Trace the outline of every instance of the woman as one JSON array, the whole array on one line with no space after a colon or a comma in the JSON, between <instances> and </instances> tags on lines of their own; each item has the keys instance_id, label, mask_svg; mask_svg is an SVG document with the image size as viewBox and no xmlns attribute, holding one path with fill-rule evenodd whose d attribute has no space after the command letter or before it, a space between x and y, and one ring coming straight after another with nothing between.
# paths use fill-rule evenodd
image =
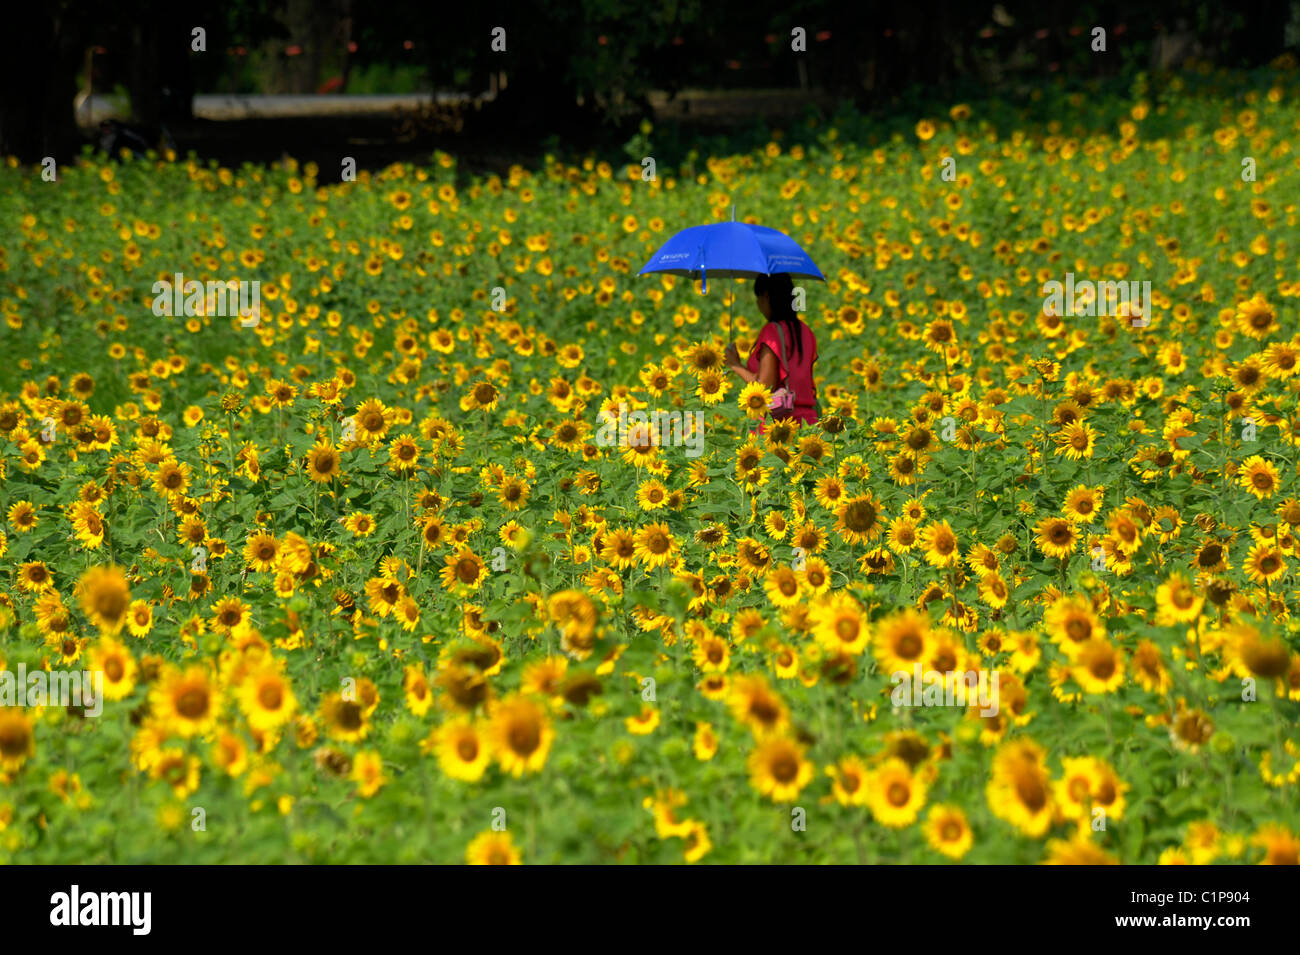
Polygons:
<instances>
[{"instance_id":1,"label":"woman","mask_svg":"<svg viewBox=\"0 0 1300 955\"><path fill-rule=\"evenodd\" d=\"M772 412L772 416L781 419L790 418L809 424L819 421L819 409L813 377L813 366L818 356L815 335L810 327L799 319L793 308L793 285L789 274L759 275L754 284L757 307L767 321L761 330L747 361L742 365L735 343L729 344L725 354L727 366L747 383L757 380L773 392L782 385L795 393L793 412ZM784 355L782 344L784 332Z\"/></svg>"}]
</instances>

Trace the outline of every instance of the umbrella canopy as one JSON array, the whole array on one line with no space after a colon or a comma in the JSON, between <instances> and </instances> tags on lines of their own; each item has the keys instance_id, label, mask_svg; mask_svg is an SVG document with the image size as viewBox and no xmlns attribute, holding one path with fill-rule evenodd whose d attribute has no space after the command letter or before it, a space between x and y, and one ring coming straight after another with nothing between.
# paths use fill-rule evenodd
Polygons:
<instances>
[{"instance_id":1,"label":"umbrella canopy","mask_svg":"<svg viewBox=\"0 0 1300 955\"><path fill-rule=\"evenodd\" d=\"M774 228L731 221L690 227L678 232L664 243L638 274L663 273L701 279L706 293L708 276L755 278L759 275L787 273L793 277L826 281L811 258L793 239Z\"/></svg>"},{"instance_id":2,"label":"umbrella canopy","mask_svg":"<svg viewBox=\"0 0 1300 955\"><path fill-rule=\"evenodd\" d=\"M786 273L792 277L826 281L812 259L793 239L776 229L734 221L734 206L732 221L689 227L675 234L660 247L638 274L661 273L701 279L703 292L707 293L708 275L751 279L763 275ZM734 331L729 317L727 324L729 339ZM731 305L729 296L728 313Z\"/></svg>"}]
</instances>

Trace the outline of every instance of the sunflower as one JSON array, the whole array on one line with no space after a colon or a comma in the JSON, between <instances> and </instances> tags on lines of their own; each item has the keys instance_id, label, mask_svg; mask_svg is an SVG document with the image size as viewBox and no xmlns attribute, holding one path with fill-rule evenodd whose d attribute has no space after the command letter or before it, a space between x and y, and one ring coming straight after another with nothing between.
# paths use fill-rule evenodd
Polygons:
<instances>
[{"instance_id":1,"label":"sunflower","mask_svg":"<svg viewBox=\"0 0 1300 955\"><path fill-rule=\"evenodd\" d=\"M1085 422L1080 421L1067 425L1059 431L1053 434L1053 439L1057 446L1056 453L1065 455L1072 460L1078 460L1092 457L1096 446L1097 432Z\"/></svg>"},{"instance_id":2,"label":"sunflower","mask_svg":"<svg viewBox=\"0 0 1300 955\"><path fill-rule=\"evenodd\" d=\"M770 601L778 608L792 607L801 600L801 585L798 573L787 566L778 566L768 572L764 580L764 588Z\"/></svg>"},{"instance_id":3,"label":"sunflower","mask_svg":"<svg viewBox=\"0 0 1300 955\"><path fill-rule=\"evenodd\" d=\"M431 731L426 746L436 754L440 768L450 778L465 782L477 782L483 775L491 760L491 750L478 725L466 717L455 717Z\"/></svg>"},{"instance_id":4,"label":"sunflower","mask_svg":"<svg viewBox=\"0 0 1300 955\"><path fill-rule=\"evenodd\" d=\"M980 599L989 606L995 609L1005 607L1009 598L1009 590L1006 582L999 573L989 573L981 576L977 588Z\"/></svg>"},{"instance_id":5,"label":"sunflower","mask_svg":"<svg viewBox=\"0 0 1300 955\"><path fill-rule=\"evenodd\" d=\"M1085 524L1093 520L1099 511L1102 503L1102 489L1079 484L1068 493L1062 508L1063 515L1076 523Z\"/></svg>"},{"instance_id":6,"label":"sunflower","mask_svg":"<svg viewBox=\"0 0 1300 955\"><path fill-rule=\"evenodd\" d=\"M1204 596L1198 594L1186 576L1176 571L1158 587L1156 595L1157 621L1160 625L1170 625L1192 623L1199 618L1204 601Z\"/></svg>"},{"instance_id":7,"label":"sunflower","mask_svg":"<svg viewBox=\"0 0 1300 955\"><path fill-rule=\"evenodd\" d=\"M997 552L983 544L977 543L970 550L965 559L972 572L978 576L1000 572L1001 566Z\"/></svg>"},{"instance_id":8,"label":"sunflower","mask_svg":"<svg viewBox=\"0 0 1300 955\"><path fill-rule=\"evenodd\" d=\"M596 605L590 597L582 591L571 589L557 592L547 599L547 615L561 635L561 648L575 660L585 660L592 654L595 644L598 615Z\"/></svg>"},{"instance_id":9,"label":"sunflower","mask_svg":"<svg viewBox=\"0 0 1300 955\"><path fill-rule=\"evenodd\" d=\"M418 604L408 593L400 599L394 609L394 619L399 622L404 630L411 632L419 625L420 613Z\"/></svg>"},{"instance_id":10,"label":"sunflower","mask_svg":"<svg viewBox=\"0 0 1300 955\"><path fill-rule=\"evenodd\" d=\"M826 768L826 774L832 778L832 792L837 802L844 806L866 806L869 796L869 771L865 763L857 756L851 755L842 758L837 764Z\"/></svg>"},{"instance_id":11,"label":"sunflower","mask_svg":"<svg viewBox=\"0 0 1300 955\"><path fill-rule=\"evenodd\" d=\"M918 541L918 534L916 524L910 517L901 516L891 521L887 539L889 548L900 555L910 552L916 545Z\"/></svg>"},{"instance_id":12,"label":"sunflower","mask_svg":"<svg viewBox=\"0 0 1300 955\"><path fill-rule=\"evenodd\" d=\"M507 830L501 831L485 831L474 838L467 847L466 862L470 865L522 865L522 858L519 849L514 845L512 834Z\"/></svg>"},{"instance_id":13,"label":"sunflower","mask_svg":"<svg viewBox=\"0 0 1300 955\"><path fill-rule=\"evenodd\" d=\"M248 537L243 553L247 564L253 571L268 571L274 569L278 560L280 547L279 541L273 536L264 532L259 532Z\"/></svg>"},{"instance_id":14,"label":"sunflower","mask_svg":"<svg viewBox=\"0 0 1300 955\"><path fill-rule=\"evenodd\" d=\"M763 449L751 439L736 450L736 466L735 475L737 480L743 482L751 489L765 483L770 469L758 467L763 455Z\"/></svg>"},{"instance_id":15,"label":"sunflower","mask_svg":"<svg viewBox=\"0 0 1300 955\"><path fill-rule=\"evenodd\" d=\"M1124 683L1124 665L1122 653L1106 640L1093 637L1078 647L1074 656L1074 665L1071 672L1075 680L1085 693L1094 694L1115 692Z\"/></svg>"},{"instance_id":16,"label":"sunflower","mask_svg":"<svg viewBox=\"0 0 1300 955\"><path fill-rule=\"evenodd\" d=\"M43 561L31 561L19 565L18 584L20 588L30 593L41 593L53 588L53 575Z\"/></svg>"},{"instance_id":17,"label":"sunflower","mask_svg":"<svg viewBox=\"0 0 1300 955\"><path fill-rule=\"evenodd\" d=\"M322 698L319 710L319 716L331 738L344 742L357 742L365 738L370 729L365 708L355 697L355 692L344 691L329 694Z\"/></svg>"},{"instance_id":18,"label":"sunflower","mask_svg":"<svg viewBox=\"0 0 1300 955\"><path fill-rule=\"evenodd\" d=\"M168 784L178 799L184 799L195 791L199 784L201 763L197 756L187 756L182 749L170 747L160 751L156 760L148 767L151 778Z\"/></svg>"},{"instance_id":19,"label":"sunflower","mask_svg":"<svg viewBox=\"0 0 1300 955\"><path fill-rule=\"evenodd\" d=\"M495 410L502 397L501 393L497 387L487 380L477 381L460 401L462 411L481 410L489 413Z\"/></svg>"},{"instance_id":20,"label":"sunflower","mask_svg":"<svg viewBox=\"0 0 1300 955\"><path fill-rule=\"evenodd\" d=\"M137 667L133 658L124 646L111 637L105 637L89 651L90 666L93 671L103 673L103 698L110 700L120 700L130 695L135 686Z\"/></svg>"},{"instance_id":21,"label":"sunflower","mask_svg":"<svg viewBox=\"0 0 1300 955\"><path fill-rule=\"evenodd\" d=\"M355 430L357 442L363 444L371 444L385 437L394 419L394 413L378 399L368 399L362 403L351 417Z\"/></svg>"},{"instance_id":22,"label":"sunflower","mask_svg":"<svg viewBox=\"0 0 1300 955\"><path fill-rule=\"evenodd\" d=\"M1214 722L1200 709L1187 709L1181 705L1173 717L1170 729L1170 737L1174 747L1183 752L1197 753L1202 745L1208 742L1215 732Z\"/></svg>"},{"instance_id":23,"label":"sunflower","mask_svg":"<svg viewBox=\"0 0 1300 955\"><path fill-rule=\"evenodd\" d=\"M901 487L911 486L916 483L923 467L921 458L909 451L904 450L889 459L891 481Z\"/></svg>"},{"instance_id":24,"label":"sunflower","mask_svg":"<svg viewBox=\"0 0 1300 955\"><path fill-rule=\"evenodd\" d=\"M283 725L294 717L297 704L287 679L283 675L278 666L270 665L260 668L247 675L238 691L238 700L251 728L255 731L264 733L272 731Z\"/></svg>"},{"instance_id":25,"label":"sunflower","mask_svg":"<svg viewBox=\"0 0 1300 955\"><path fill-rule=\"evenodd\" d=\"M1264 857L1259 864L1266 865L1300 865L1300 836L1292 832L1284 825L1277 823L1265 823L1251 838L1251 844L1264 850Z\"/></svg>"},{"instance_id":26,"label":"sunflower","mask_svg":"<svg viewBox=\"0 0 1300 955\"><path fill-rule=\"evenodd\" d=\"M512 519L504 524L499 530L498 535L503 544L515 551L521 550L531 538L530 531L517 521Z\"/></svg>"},{"instance_id":27,"label":"sunflower","mask_svg":"<svg viewBox=\"0 0 1300 955\"><path fill-rule=\"evenodd\" d=\"M360 512L354 512L341 520L345 528L354 535L360 537L366 537L373 533L376 527L376 523L372 515Z\"/></svg>"},{"instance_id":28,"label":"sunflower","mask_svg":"<svg viewBox=\"0 0 1300 955\"><path fill-rule=\"evenodd\" d=\"M813 596L820 596L828 591L831 585L831 568L827 562L817 557L810 557L805 559L805 565L801 575L801 582L804 588Z\"/></svg>"},{"instance_id":29,"label":"sunflower","mask_svg":"<svg viewBox=\"0 0 1300 955\"><path fill-rule=\"evenodd\" d=\"M1199 571L1209 574L1221 573L1227 570L1228 550L1225 541L1210 539L1203 542L1198 548L1193 561L1193 565Z\"/></svg>"},{"instance_id":30,"label":"sunflower","mask_svg":"<svg viewBox=\"0 0 1300 955\"><path fill-rule=\"evenodd\" d=\"M277 560L277 568L280 572L295 575L302 575L307 573L314 563L313 551L308 541L295 532L288 532L280 544Z\"/></svg>"},{"instance_id":31,"label":"sunflower","mask_svg":"<svg viewBox=\"0 0 1300 955\"><path fill-rule=\"evenodd\" d=\"M1290 342L1269 344L1262 357L1263 370L1270 378L1281 381L1287 381L1300 371L1300 340L1294 339Z\"/></svg>"},{"instance_id":32,"label":"sunflower","mask_svg":"<svg viewBox=\"0 0 1300 955\"><path fill-rule=\"evenodd\" d=\"M1128 509L1121 509L1112 513L1107 520L1108 538L1113 542L1115 550L1126 558L1131 557L1140 548L1145 529L1135 518L1133 513Z\"/></svg>"},{"instance_id":33,"label":"sunflower","mask_svg":"<svg viewBox=\"0 0 1300 955\"><path fill-rule=\"evenodd\" d=\"M416 470L419 461L420 451L413 437L408 434L402 434L393 440L389 446L389 470L397 473L408 474Z\"/></svg>"},{"instance_id":34,"label":"sunflower","mask_svg":"<svg viewBox=\"0 0 1300 955\"><path fill-rule=\"evenodd\" d=\"M699 637L692 652L692 658L695 664L705 673L722 673L727 670L730 662L730 648L724 639L710 632Z\"/></svg>"},{"instance_id":35,"label":"sunflower","mask_svg":"<svg viewBox=\"0 0 1300 955\"><path fill-rule=\"evenodd\" d=\"M1191 855L1194 864L1206 865L1214 861L1221 854L1223 834L1210 819L1189 823L1183 845Z\"/></svg>"},{"instance_id":36,"label":"sunflower","mask_svg":"<svg viewBox=\"0 0 1300 955\"><path fill-rule=\"evenodd\" d=\"M185 670L169 666L160 677L150 693L150 701L154 717L176 734L186 738L205 733L213 724L220 707L220 695L211 682L208 671L200 666L192 666Z\"/></svg>"},{"instance_id":37,"label":"sunflower","mask_svg":"<svg viewBox=\"0 0 1300 955\"><path fill-rule=\"evenodd\" d=\"M180 523L177 530L178 540L182 543L188 545L192 548L204 544L208 539L208 530L206 522L200 517L192 515L184 518Z\"/></svg>"},{"instance_id":38,"label":"sunflower","mask_svg":"<svg viewBox=\"0 0 1300 955\"><path fill-rule=\"evenodd\" d=\"M554 731L541 706L525 697L517 695L501 701L492 710L487 732L496 758L504 771L516 777L522 776L526 772L539 772L545 764L554 736Z\"/></svg>"},{"instance_id":39,"label":"sunflower","mask_svg":"<svg viewBox=\"0 0 1300 955\"><path fill-rule=\"evenodd\" d=\"M385 577L370 578L366 583L365 590L371 611L381 618L386 617L393 613L399 603L406 594L405 587L400 581Z\"/></svg>"},{"instance_id":40,"label":"sunflower","mask_svg":"<svg viewBox=\"0 0 1300 955\"><path fill-rule=\"evenodd\" d=\"M153 626L153 614L152 607L146 600L138 599L131 602L127 617L127 626L133 637L142 638L148 635Z\"/></svg>"},{"instance_id":41,"label":"sunflower","mask_svg":"<svg viewBox=\"0 0 1300 955\"><path fill-rule=\"evenodd\" d=\"M433 702L432 690L423 669L422 664L417 663L408 665L404 670L403 677L403 694L407 708L416 716L423 717L428 711Z\"/></svg>"},{"instance_id":42,"label":"sunflower","mask_svg":"<svg viewBox=\"0 0 1300 955\"><path fill-rule=\"evenodd\" d=\"M1241 333L1260 341L1267 337L1277 329L1275 309L1267 303L1262 294L1257 294L1237 305L1235 317L1238 329Z\"/></svg>"},{"instance_id":43,"label":"sunflower","mask_svg":"<svg viewBox=\"0 0 1300 955\"><path fill-rule=\"evenodd\" d=\"M1282 553L1275 545L1259 542L1252 546L1243 564L1243 569L1251 580L1260 584L1270 584L1279 579L1287 572L1286 562Z\"/></svg>"},{"instance_id":44,"label":"sunflower","mask_svg":"<svg viewBox=\"0 0 1300 955\"><path fill-rule=\"evenodd\" d=\"M748 727L755 736L760 738L785 731L789 720L789 711L785 702L771 688L766 678L760 675L736 677L731 683L727 697L728 705L734 717Z\"/></svg>"},{"instance_id":45,"label":"sunflower","mask_svg":"<svg viewBox=\"0 0 1300 955\"><path fill-rule=\"evenodd\" d=\"M624 722L628 732L634 735L647 735L651 733L660 725L660 712L657 706L643 705L638 713L626 718Z\"/></svg>"},{"instance_id":46,"label":"sunflower","mask_svg":"<svg viewBox=\"0 0 1300 955\"><path fill-rule=\"evenodd\" d=\"M1242 462L1237 474L1237 483L1260 500L1272 496L1279 488L1279 472L1273 464L1258 455L1253 455Z\"/></svg>"},{"instance_id":47,"label":"sunflower","mask_svg":"<svg viewBox=\"0 0 1300 955\"><path fill-rule=\"evenodd\" d=\"M213 763L232 777L239 777L248 767L248 748L242 739L232 733L226 732L219 734L211 749Z\"/></svg>"},{"instance_id":48,"label":"sunflower","mask_svg":"<svg viewBox=\"0 0 1300 955\"><path fill-rule=\"evenodd\" d=\"M711 760L718 750L718 739L713 727L709 722L697 722L693 740L693 751L697 760L702 761Z\"/></svg>"},{"instance_id":49,"label":"sunflower","mask_svg":"<svg viewBox=\"0 0 1300 955\"><path fill-rule=\"evenodd\" d=\"M641 509L648 512L662 508L666 505L669 494L667 487L660 481L655 478L642 483L638 489L636 496L637 502Z\"/></svg>"},{"instance_id":50,"label":"sunflower","mask_svg":"<svg viewBox=\"0 0 1300 955\"><path fill-rule=\"evenodd\" d=\"M835 528L845 542L852 544L864 544L873 540L881 534L884 516L879 505L869 492L841 500L835 508L836 521Z\"/></svg>"},{"instance_id":51,"label":"sunflower","mask_svg":"<svg viewBox=\"0 0 1300 955\"><path fill-rule=\"evenodd\" d=\"M784 514L778 511L772 511L765 518L763 524L768 536L774 540L783 540L790 529L790 525Z\"/></svg>"},{"instance_id":52,"label":"sunflower","mask_svg":"<svg viewBox=\"0 0 1300 955\"><path fill-rule=\"evenodd\" d=\"M1243 622L1231 627L1228 632L1229 648L1234 669L1243 678L1248 676L1274 679L1288 672L1291 661L1291 654L1285 642L1277 638L1265 638L1255 627Z\"/></svg>"},{"instance_id":53,"label":"sunflower","mask_svg":"<svg viewBox=\"0 0 1300 955\"><path fill-rule=\"evenodd\" d=\"M160 463L154 477L154 486L157 493L165 497L171 497L183 495L188 491L192 471L188 464L177 462L171 458Z\"/></svg>"},{"instance_id":54,"label":"sunflower","mask_svg":"<svg viewBox=\"0 0 1300 955\"><path fill-rule=\"evenodd\" d=\"M964 812L960 807L949 804L938 804L931 807L924 828L926 840L932 849L954 860L959 860L969 851L973 844L973 833Z\"/></svg>"},{"instance_id":55,"label":"sunflower","mask_svg":"<svg viewBox=\"0 0 1300 955\"><path fill-rule=\"evenodd\" d=\"M1043 761L1044 751L1030 739L1020 739L1003 745L995 755L990 779L986 787L986 798L993 814L1014 826L1025 834L1036 838L1042 836L1052 824L1055 812L1049 776Z\"/></svg>"},{"instance_id":56,"label":"sunflower","mask_svg":"<svg viewBox=\"0 0 1300 955\"><path fill-rule=\"evenodd\" d=\"M927 788L922 777L914 774L907 762L897 756L885 759L871 774L868 785L868 804L877 822L891 828L902 828L913 824L925 802Z\"/></svg>"},{"instance_id":57,"label":"sunflower","mask_svg":"<svg viewBox=\"0 0 1300 955\"><path fill-rule=\"evenodd\" d=\"M383 758L378 752L363 752L356 754L349 778L358 784L358 794L364 798L369 798L376 794L389 780L383 773Z\"/></svg>"},{"instance_id":58,"label":"sunflower","mask_svg":"<svg viewBox=\"0 0 1300 955\"><path fill-rule=\"evenodd\" d=\"M272 406L279 409L290 407L297 396L298 388L280 379L270 379L265 386L265 393L269 399Z\"/></svg>"},{"instance_id":59,"label":"sunflower","mask_svg":"<svg viewBox=\"0 0 1300 955\"><path fill-rule=\"evenodd\" d=\"M1118 865L1118 860L1093 843L1088 835L1080 833L1069 840L1052 839L1047 842L1048 856L1042 864L1049 865Z\"/></svg>"},{"instance_id":60,"label":"sunflower","mask_svg":"<svg viewBox=\"0 0 1300 955\"><path fill-rule=\"evenodd\" d=\"M582 422L571 420L565 420L556 426L551 436L550 444L569 452L576 452L581 450L587 430Z\"/></svg>"},{"instance_id":61,"label":"sunflower","mask_svg":"<svg viewBox=\"0 0 1300 955\"><path fill-rule=\"evenodd\" d=\"M684 860L688 863L695 863L712 849L712 843L708 836L707 827L704 823L698 820L688 820L687 830L682 837L684 842L683 848Z\"/></svg>"},{"instance_id":62,"label":"sunflower","mask_svg":"<svg viewBox=\"0 0 1300 955\"><path fill-rule=\"evenodd\" d=\"M1162 695L1172 687L1172 679L1163 661L1159 647L1150 640L1140 640L1134 651L1131 660L1134 679L1145 691Z\"/></svg>"},{"instance_id":63,"label":"sunflower","mask_svg":"<svg viewBox=\"0 0 1300 955\"><path fill-rule=\"evenodd\" d=\"M20 769L25 761L35 755L35 739L33 723L22 710L10 706L0 707L0 769L7 773L15 772Z\"/></svg>"},{"instance_id":64,"label":"sunflower","mask_svg":"<svg viewBox=\"0 0 1300 955\"><path fill-rule=\"evenodd\" d=\"M17 533L27 533L34 529L39 523L39 518L35 506L29 501L24 501L15 502L8 510L8 519L10 524Z\"/></svg>"},{"instance_id":65,"label":"sunflower","mask_svg":"<svg viewBox=\"0 0 1300 955\"><path fill-rule=\"evenodd\" d=\"M771 394L770 390L759 381L756 380L747 384L741 391L738 397L738 405L748 418L755 419L761 419L767 416L769 409Z\"/></svg>"},{"instance_id":66,"label":"sunflower","mask_svg":"<svg viewBox=\"0 0 1300 955\"><path fill-rule=\"evenodd\" d=\"M251 617L251 608L240 600L236 598L224 598L212 606L213 618L212 627L214 631L224 634L228 634Z\"/></svg>"},{"instance_id":67,"label":"sunflower","mask_svg":"<svg viewBox=\"0 0 1300 955\"><path fill-rule=\"evenodd\" d=\"M518 511L527 504L530 493L530 486L523 480L514 476L506 476L497 489L498 500L508 511Z\"/></svg>"},{"instance_id":68,"label":"sunflower","mask_svg":"<svg viewBox=\"0 0 1300 955\"><path fill-rule=\"evenodd\" d=\"M749 537L738 539L736 547L736 561L746 574L756 576L764 573L772 566L772 557L770 549L763 543ZM748 589L749 584L745 584L743 589Z\"/></svg>"},{"instance_id":69,"label":"sunflower","mask_svg":"<svg viewBox=\"0 0 1300 955\"><path fill-rule=\"evenodd\" d=\"M933 636L929 617L909 609L894 613L876 622L874 626L873 653L882 671L887 674L902 672L911 673L914 665L922 662L928 657Z\"/></svg>"},{"instance_id":70,"label":"sunflower","mask_svg":"<svg viewBox=\"0 0 1300 955\"><path fill-rule=\"evenodd\" d=\"M482 584L486 576L486 565L480 557L468 548L463 547L455 552L446 556L445 565L441 573L442 586L450 593L463 594L477 590Z\"/></svg>"},{"instance_id":71,"label":"sunflower","mask_svg":"<svg viewBox=\"0 0 1300 955\"><path fill-rule=\"evenodd\" d=\"M125 575L119 567L93 567L82 576L78 585L82 609L92 622L106 635L115 635L126 622L131 600Z\"/></svg>"},{"instance_id":72,"label":"sunflower","mask_svg":"<svg viewBox=\"0 0 1300 955\"><path fill-rule=\"evenodd\" d=\"M930 565L939 568L952 566L960 562L960 552L956 536L948 522L944 520L927 525L920 533L920 544L925 550L925 558Z\"/></svg>"},{"instance_id":73,"label":"sunflower","mask_svg":"<svg viewBox=\"0 0 1300 955\"><path fill-rule=\"evenodd\" d=\"M1035 526L1035 542L1040 551L1050 558L1066 560L1074 551L1078 542L1075 526L1070 520L1060 517L1050 517L1042 520Z\"/></svg>"},{"instance_id":74,"label":"sunflower","mask_svg":"<svg viewBox=\"0 0 1300 955\"><path fill-rule=\"evenodd\" d=\"M339 451L329 443L325 441L318 441L308 453L306 459L306 464L308 476L313 482L322 483L330 481L341 475L341 457Z\"/></svg>"},{"instance_id":75,"label":"sunflower","mask_svg":"<svg viewBox=\"0 0 1300 955\"><path fill-rule=\"evenodd\" d=\"M669 565L674 562L678 548L678 543L671 533L667 525L663 523L651 523L640 529L634 536L636 558L648 567L655 568Z\"/></svg>"},{"instance_id":76,"label":"sunflower","mask_svg":"<svg viewBox=\"0 0 1300 955\"><path fill-rule=\"evenodd\" d=\"M1050 605L1044 614L1044 622L1049 636L1071 660L1075 660L1082 647L1092 639L1106 639L1106 630L1087 599L1081 596L1059 597Z\"/></svg>"},{"instance_id":77,"label":"sunflower","mask_svg":"<svg viewBox=\"0 0 1300 955\"><path fill-rule=\"evenodd\" d=\"M1091 820L1092 810L1100 808L1105 812L1107 820L1122 820L1127 802L1125 796L1130 787L1119 779L1113 768L1103 760L1091 756L1075 757L1062 757L1063 778L1054 783L1056 802L1065 816L1086 823Z\"/></svg>"},{"instance_id":78,"label":"sunflower","mask_svg":"<svg viewBox=\"0 0 1300 955\"><path fill-rule=\"evenodd\" d=\"M814 638L830 652L841 652L857 656L865 650L871 638L865 611L855 598L849 594L840 592L828 596L814 605L809 613L814 626Z\"/></svg>"},{"instance_id":79,"label":"sunflower","mask_svg":"<svg viewBox=\"0 0 1300 955\"><path fill-rule=\"evenodd\" d=\"M758 744L746 761L751 783L758 792L776 802L790 802L797 798L800 792L811 780L814 774L814 765L805 758L803 748L794 741L782 736L774 736Z\"/></svg>"},{"instance_id":80,"label":"sunflower","mask_svg":"<svg viewBox=\"0 0 1300 955\"><path fill-rule=\"evenodd\" d=\"M526 665L521 677L520 688L522 693L546 697L554 697L559 695L569 662L567 658L558 655L547 657Z\"/></svg>"},{"instance_id":81,"label":"sunflower","mask_svg":"<svg viewBox=\"0 0 1300 955\"><path fill-rule=\"evenodd\" d=\"M606 535L600 549L600 557L617 569L625 569L634 565L638 557L637 548L637 536L630 531L621 528L612 530ZM696 533L696 539L700 540L700 535L706 533L708 527Z\"/></svg>"}]
</instances>

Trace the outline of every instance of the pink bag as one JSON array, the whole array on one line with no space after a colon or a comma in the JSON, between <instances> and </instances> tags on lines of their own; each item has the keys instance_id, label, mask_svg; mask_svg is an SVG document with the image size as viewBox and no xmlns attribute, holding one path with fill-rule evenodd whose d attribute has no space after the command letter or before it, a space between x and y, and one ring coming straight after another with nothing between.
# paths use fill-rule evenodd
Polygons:
<instances>
[{"instance_id":1,"label":"pink bag","mask_svg":"<svg viewBox=\"0 0 1300 955\"><path fill-rule=\"evenodd\" d=\"M769 403L769 410L773 412L772 417L777 420L792 415L795 402L795 391L783 386L772 392ZM783 363L788 370L788 355L784 331L780 323L776 323L777 329L781 342ZM776 412L783 412L781 415Z\"/></svg>"}]
</instances>

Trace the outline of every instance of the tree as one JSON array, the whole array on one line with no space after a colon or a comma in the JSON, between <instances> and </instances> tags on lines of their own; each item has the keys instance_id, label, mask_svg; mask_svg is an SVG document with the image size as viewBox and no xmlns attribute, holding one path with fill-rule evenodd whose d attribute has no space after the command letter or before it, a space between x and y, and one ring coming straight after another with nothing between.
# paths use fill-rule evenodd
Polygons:
<instances>
[{"instance_id":1,"label":"tree","mask_svg":"<svg viewBox=\"0 0 1300 955\"><path fill-rule=\"evenodd\" d=\"M63 161L75 154L80 142L74 111L77 72L82 63L86 22L83 12L64 0L52 0L42 3L17 5L6 12L12 43L0 63L0 152L34 163L49 155Z\"/></svg>"}]
</instances>

